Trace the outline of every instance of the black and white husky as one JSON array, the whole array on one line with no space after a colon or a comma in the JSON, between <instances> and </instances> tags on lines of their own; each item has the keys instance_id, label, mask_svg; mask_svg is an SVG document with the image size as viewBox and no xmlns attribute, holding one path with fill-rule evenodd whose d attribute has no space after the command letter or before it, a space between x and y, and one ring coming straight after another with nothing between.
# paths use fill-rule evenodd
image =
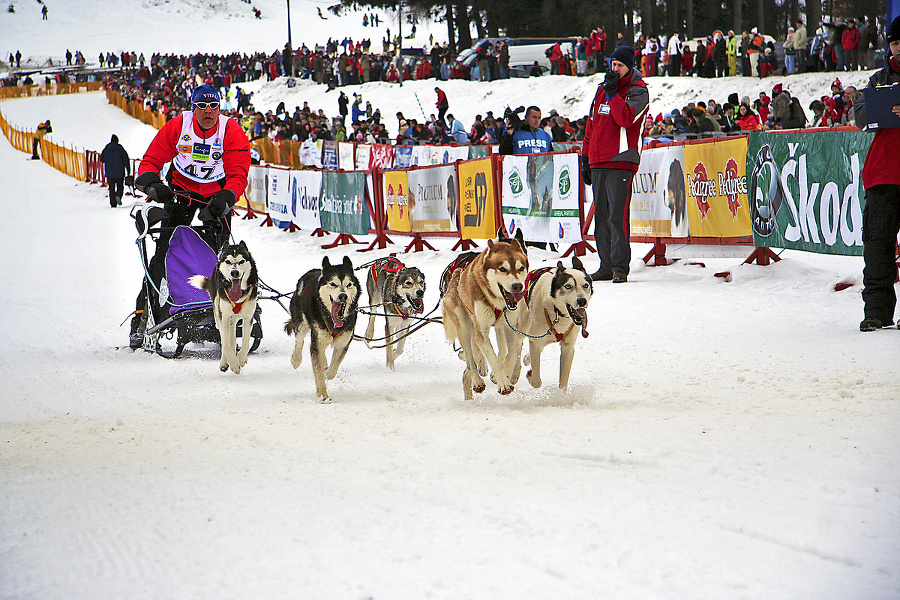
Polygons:
<instances>
[{"instance_id":1,"label":"black and white husky","mask_svg":"<svg viewBox=\"0 0 900 600\"><path fill-rule=\"evenodd\" d=\"M256 265L244 241L236 245L227 245L220 252L217 266L210 278L197 274L190 279L191 285L208 293L212 302L215 323L220 335L221 345L221 355L220 370L225 373L229 368L237 375L246 364L251 345L252 319L256 309L258 297L258 277ZM242 321L242 338L240 350L237 350L237 328Z\"/></svg>"},{"instance_id":2,"label":"black and white husky","mask_svg":"<svg viewBox=\"0 0 900 600\"><path fill-rule=\"evenodd\" d=\"M399 330L410 325L409 316L421 314L424 309L425 277L421 270L415 267L407 267L396 258L387 257L375 261L368 270L367 279L367 286L370 308L374 310L380 306L385 313L385 345L388 369L394 370L394 360L404 352L406 336L402 337L396 342L392 339ZM376 314L371 312L365 337L370 341L374 334Z\"/></svg>"},{"instance_id":3,"label":"black and white husky","mask_svg":"<svg viewBox=\"0 0 900 600\"><path fill-rule=\"evenodd\" d=\"M587 337L587 306L593 294L592 280L578 258L572 257L573 268L565 268L560 260L556 266L532 271L526 281L526 318L519 321L520 330L529 336L529 352L524 359L524 365L531 365L525 377L534 388L542 385L540 370L541 352L550 343L560 343L559 387L565 389L568 383L574 355L575 344L579 336Z\"/></svg>"},{"instance_id":4,"label":"black and white husky","mask_svg":"<svg viewBox=\"0 0 900 600\"><path fill-rule=\"evenodd\" d=\"M311 333L310 352L317 393L322 402L330 402L325 381L334 378L353 338L360 292L360 285L349 258L345 256L342 264L331 265L327 257L323 258L322 268L310 270L299 279L290 303L290 318L285 327L287 333L296 337L294 350L291 357L291 364L296 370L302 362L302 351L306 336ZM330 345L333 349L330 366L326 361L325 351Z\"/></svg>"}]
</instances>

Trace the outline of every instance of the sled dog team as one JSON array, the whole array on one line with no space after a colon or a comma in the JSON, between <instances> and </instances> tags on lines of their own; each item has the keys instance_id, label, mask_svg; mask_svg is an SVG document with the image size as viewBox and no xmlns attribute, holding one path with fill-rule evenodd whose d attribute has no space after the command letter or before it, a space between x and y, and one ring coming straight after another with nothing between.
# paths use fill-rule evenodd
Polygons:
<instances>
[{"instance_id":1,"label":"sled dog team","mask_svg":"<svg viewBox=\"0 0 900 600\"><path fill-rule=\"evenodd\" d=\"M444 271L441 280L441 302L446 339L460 345L459 357L466 363L462 378L464 398L469 400L486 389L485 377L489 374L502 395L511 393L520 376L523 343L527 336L530 348L524 359L527 381L534 387L541 387L540 359L542 350L551 343L560 343L559 387L567 388L578 334L587 337L587 306L593 294L592 280L576 256L568 269L559 261L556 266L530 271L524 241L519 237L489 240L485 251L462 253ZM306 337L310 338L310 357L318 396L322 402L331 402L325 382L335 377L353 338L362 290L349 256L339 264L331 264L326 256L320 269L310 270L299 279L289 305L290 316L284 330L296 340L290 363L295 369L300 366ZM222 342L221 371L240 372L247 362L250 327L243 327L240 351L237 347L239 321L249 323L256 307L258 277L255 264L244 242L222 248L212 277L194 276L190 284L207 291L212 301L214 317ZM424 309L425 277L417 267L407 267L393 257L376 260L367 267L366 284L371 308L384 310L387 366L393 370L396 359L404 350L405 330ZM376 316L370 313L365 339L373 340ZM328 347L332 349L330 363L325 356ZM489 337L493 327L497 348Z\"/></svg>"}]
</instances>

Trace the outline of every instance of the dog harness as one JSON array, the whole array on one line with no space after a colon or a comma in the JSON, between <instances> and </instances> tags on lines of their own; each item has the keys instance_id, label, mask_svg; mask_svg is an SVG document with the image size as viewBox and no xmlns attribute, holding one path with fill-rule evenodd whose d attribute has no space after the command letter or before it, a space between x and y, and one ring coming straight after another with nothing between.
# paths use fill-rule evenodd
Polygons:
<instances>
[{"instance_id":1,"label":"dog harness","mask_svg":"<svg viewBox=\"0 0 900 600\"><path fill-rule=\"evenodd\" d=\"M531 293L536 282L539 277L551 271L554 267L545 267L529 272L526 277L525 284L526 293L525 297L526 305L530 304Z\"/></svg>"},{"instance_id":2,"label":"dog harness","mask_svg":"<svg viewBox=\"0 0 900 600\"><path fill-rule=\"evenodd\" d=\"M568 329L563 333L558 332L555 328L555 324L565 315L560 312L558 308L554 307L555 315L555 319L551 320L549 312L545 311L545 318L548 325L549 331L553 333L557 342L560 342L568 336L574 328L575 324L574 320ZM527 305L529 305L533 289L538 279L543 275L553 270L553 267L543 267L543 268L528 272L525 283L526 293L525 300ZM585 338L587 336L585 331Z\"/></svg>"},{"instance_id":3,"label":"dog harness","mask_svg":"<svg viewBox=\"0 0 900 600\"><path fill-rule=\"evenodd\" d=\"M394 256L391 256L374 261L370 269L373 282L377 284L380 270L386 273L396 274L405 267L405 264ZM403 321L409 319L409 314L405 314L399 307L396 301L391 304L401 317Z\"/></svg>"}]
</instances>

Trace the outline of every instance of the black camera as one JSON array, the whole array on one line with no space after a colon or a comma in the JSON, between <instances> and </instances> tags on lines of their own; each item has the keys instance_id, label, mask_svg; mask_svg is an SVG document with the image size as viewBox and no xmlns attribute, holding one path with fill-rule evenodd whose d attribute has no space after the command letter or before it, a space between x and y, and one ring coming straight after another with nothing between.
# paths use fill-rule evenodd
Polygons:
<instances>
[{"instance_id":1,"label":"black camera","mask_svg":"<svg viewBox=\"0 0 900 600\"><path fill-rule=\"evenodd\" d=\"M508 107L505 110L504 115L504 119L507 123L507 127L517 129L521 126L522 122L521 117L518 115L526 110L524 106L520 106L514 110Z\"/></svg>"}]
</instances>

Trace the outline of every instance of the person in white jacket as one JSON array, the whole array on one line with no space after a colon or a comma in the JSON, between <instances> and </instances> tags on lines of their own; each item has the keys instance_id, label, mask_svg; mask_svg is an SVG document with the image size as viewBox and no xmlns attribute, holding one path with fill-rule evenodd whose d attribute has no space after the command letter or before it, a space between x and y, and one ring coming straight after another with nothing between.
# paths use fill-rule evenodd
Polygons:
<instances>
[{"instance_id":1,"label":"person in white jacket","mask_svg":"<svg viewBox=\"0 0 900 600\"><path fill-rule=\"evenodd\" d=\"M671 76L680 76L682 44L677 32L676 31L668 41L667 51L669 58L669 70L668 74Z\"/></svg>"}]
</instances>

